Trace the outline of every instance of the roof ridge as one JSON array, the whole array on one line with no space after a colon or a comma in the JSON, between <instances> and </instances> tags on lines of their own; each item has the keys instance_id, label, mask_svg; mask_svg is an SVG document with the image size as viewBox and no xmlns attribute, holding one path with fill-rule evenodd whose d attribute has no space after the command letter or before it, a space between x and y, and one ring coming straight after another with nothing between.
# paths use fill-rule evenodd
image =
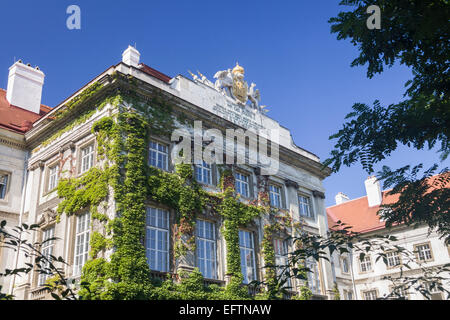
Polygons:
<instances>
[{"instance_id":1,"label":"roof ridge","mask_svg":"<svg viewBox=\"0 0 450 320\"><path fill-rule=\"evenodd\" d=\"M343 205L350 202L362 199L363 198L367 198L367 195L359 197L358 198L350 199L349 200L344 202L340 204L336 204L328 207L326 207L326 209L338 206ZM381 191L382 193L383 194L388 192L394 189L392 189L392 188L390 189L386 189L388 190Z\"/></svg>"}]
</instances>

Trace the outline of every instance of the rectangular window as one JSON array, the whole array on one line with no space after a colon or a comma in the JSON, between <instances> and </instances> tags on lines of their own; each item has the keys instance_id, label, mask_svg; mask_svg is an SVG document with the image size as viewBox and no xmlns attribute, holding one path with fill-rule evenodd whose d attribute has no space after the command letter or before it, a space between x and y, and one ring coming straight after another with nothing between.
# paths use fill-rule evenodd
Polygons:
<instances>
[{"instance_id":1,"label":"rectangular window","mask_svg":"<svg viewBox=\"0 0 450 320\"><path fill-rule=\"evenodd\" d=\"M6 195L8 184L9 175L4 173L0 173L0 199L5 199L6 197Z\"/></svg>"},{"instance_id":2,"label":"rectangular window","mask_svg":"<svg viewBox=\"0 0 450 320\"><path fill-rule=\"evenodd\" d=\"M299 206L299 211L300 215L304 217L312 218L314 217L312 211L310 202L310 198L306 196L300 195L298 196Z\"/></svg>"},{"instance_id":3,"label":"rectangular window","mask_svg":"<svg viewBox=\"0 0 450 320\"><path fill-rule=\"evenodd\" d=\"M428 282L424 284L425 288L428 292L429 294L429 298L432 300L442 300L442 295L441 291L438 286L440 286L442 285L438 282Z\"/></svg>"},{"instance_id":4,"label":"rectangular window","mask_svg":"<svg viewBox=\"0 0 450 320\"><path fill-rule=\"evenodd\" d=\"M74 266L74 276L78 276L81 275L82 268L88 258L89 247L90 229L90 213L86 211L86 213L78 215L76 219L76 232L75 243Z\"/></svg>"},{"instance_id":5,"label":"rectangular window","mask_svg":"<svg viewBox=\"0 0 450 320\"><path fill-rule=\"evenodd\" d=\"M400 265L401 263L400 256L398 251L390 251L386 253L387 265L390 268L392 268Z\"/></svg>"},{"instance_id":6,"label":"rectangular window","mask_svg":"<svg viewBox=\"0 0 450 320\"><path fill-rule=\"evenodd\" d=\"M311 290L313 294L321 294L320 277L317 261L313 258L309 257L306 261L306 267L308 268L307 275L308 285Z\"/></svg>"},{"instance_id":7,"label":"rectangular window","mask_svg":"<svg viewBox=\"0 0 450 320\"><path fill-rule=\"evenodd\" d=\"M341 260L342 268L342 272L345 273L349 273L349 261L348 257L342 257Z\"/></svg>"},{"instance_id":8,"label":"rectangular window","mask_svg":"<svg viewBox=\"0 0 450 320\"><path fill-rule=\"evenodd\" d=\"M146 227L146 249L147 261L151 270L163 272L169 272L169 213L165 210L149 207L147 208Z\"/></svg>"},{"instance_id":9,"label":"rectangular window","mask_svg":"<svg viewBox=\"0 0 450 320\"><path fill-rule=\"evenodd\" d=\"M244 278L243 284L247 284L256 279L255 257L254 250L254 243L253 234L250 232L240 230L239 233L240 257L241 259L241 270L243 274Z\"/></svg>"},{"instance_id":10,"label":"rectangular window","mask_svg":"<svg viewBox=\"0 0 450 320\"><path fill-rule=\"evenodd\" d=\"M211 165L207 164L206 162L202 161L202 163L196 164L195 167L195 176L197 181L201 183L207 184L211 185Z\"/></svg>"},{"instance_id":11,"label":"rectangular window","mask_svg":"<svg viewBox=\"0 0 450 320\"><path fill-rule=\"evenodd\" d=\"M270 201L271 206L278 208L280 208L282 207L281 198L281 188L277 186L273 185L269 185L269 189Z\"/></svg>"},{"instance_id":12,"label":"rectangular window","mask_svg":"<svg viewBox=\"0 0 450 320\"><path fill-rule=\"evenodd\" d=\"M150 146L149 163L150 165L158 168L164 170L168 170L168 146L159 143L154 141L150 141Z\"/></svg>"},{"instance_id":13,"label":"rectangular window","mask_svg":"<svg viewBox=\"0 0 450 320\"><path fill-rule=\"evenodd\" d=\"M274 241L275 263L276 267L277 265L277 273L279 277L281 272L285 273L284 274L288 271L287 266L289 262L288 259L288 241L284 241L280 239L275 239ZM284 285L284 286L291 287L291 282L290 277L287 277L287 280ZM285 274L282 278L286 278Z\"/></svg>"},{"instance_id":14,"label":"rectangular window","mask_svg":"<svg viewBox=\"0 0 450 320\"><path fill-rule=\"evenodd\" d=\"M347 294L346 299L349 300L353 300L353 292L351 291L347 291Z\"/></svg>"},{"instance_id":15,"label":"rectangular window","mask_svg":"<svg viewBox=\"0 0 450 320\"><path fill-rule=\"evenodd\" d=\"M372 270L372 268L371 259L369 255L365 255L363 259L360 259L360 271L363 272L367 272Z\"/></svg>"},{"instance_id":16,"label":"rectangular window","mask_svg":"<svg viewBox=\"0 0 450 320\"><path fill-rule=\"evenodd\" d=\"M93 166L94 160L94 145L92 144L88 146L81 149L81 173L83 173L87 171Z\"/></svg>"},{"instance_id":17,"label":"rectangular window","mask_svg":"<svg viewBox=\"0 0 450 320\"><path fill-rule=\"evenodd\" d=\"M408 297L408 293L405 287L401 286L396 287L394 286L390 286L390 290L392 294L391 297L394 299L402 298L406 298Z\"/></svg>"},{"instance_id":18,"label":"rectangular window","mask_svg":"<svg viewBox=\"0 0 450 320\"><path fill-rule=\"evenodd\" d=\"M236 173L235 176L236 192L241 195L248 198L249 196L249 177L250 176L239 173Z\"/></svg>"},{"instance_id":19,"label":"rectangular window","mask_svg":"<svg viewBox=\"0 0 450 320\"><path fill-rule=\"evenodd\" d=\"M55 237L54 236L55 228L53 227L47 229L43 231L43 235L41 245L41 251L42 255L46 257L47 259L51 260L50 255L53 255L54 242L55 241L51 239ZM40 286L44 285L47 279L51 276L50 271L50 265L48 261L44 260L42 260L41 265L41 270L45 273L40 273L39 276L39 286Z\"/></svg>"},{"instance_id":20,"label":"rectangular window","mask_svg":"<svg viewBox=\"0 0 450 320\"><path fill-rule=\"evenodd\" d=\"M48 191L50 191L57 187L59 176L59 165L57 165L50 168L49 169L49 176L48 187Z\"/></svg>"},{"instance_id":21,"label":"rectangular window","mask_svg":"<svg viewBox=\"0 0 450 320\"><path fill-rule=\"evenodd\" d=\"M216 248L216 240L215 229L214 224L203 220L197 220L196 226L197 254L197 264L201 273L202 273L203 277L211 279L217 279L217 271Z\"/></svg>"},{"instance_id":22,"label":"rectangular window","mask_svg":"<svg viewBox=\"0 0 450 320\"><path fill-rule=\"evenodd\" d=\"M415 248L415 250L417 253L418 260L422 262L432 260L432 255L431 248L429 243L425 243L425 244L416 245Z\"/></svg>"},{"instance_id":23,"label":"rectangular window","mask_svg":"<svg viewBox=\"0 0 450 320\"><path fill-rule=\"evenodd\" d=\"M364 300L376 300L377 298L377 291L375 290L371 290L363 292Z\"/></svg>"}]
</instances>

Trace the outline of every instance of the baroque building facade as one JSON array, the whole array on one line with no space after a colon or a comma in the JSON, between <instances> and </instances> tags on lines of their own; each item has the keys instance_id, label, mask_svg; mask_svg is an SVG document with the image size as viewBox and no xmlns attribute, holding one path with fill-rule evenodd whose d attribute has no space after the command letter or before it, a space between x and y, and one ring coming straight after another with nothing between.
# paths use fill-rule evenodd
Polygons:
<instances>
[{"instance_id":1,"label":"baroque building facade","mask_svg":"<svg viewBox=\"0 0 450 320\"><path fill-rule=\"evenodd\" d=\"M0 217L11 226L23 223L40 225L39 232L23 235L31 242L44 242L41 251L48 255L61 256L68 264L60 266L60 272L70 279L80 280L88 271L97 270L93 279L105 279L103 286L119 281L138 285L149 278L160 279L198 268L207 283L223 286L235 283L247 285L254 280L265 281L272 275L265 266L271 262L282 263L294 248L291 238L301 225L301 231L326 236L328 229L322 181L330 172L323 168L317 156L295 145L289 131L265 114L264 106L259 105L259 91L244 81L244 69L237 64L235 68L218 72L214 84L200 73L191 80L181 75L172 78L140 62L140 53L131 46L123 53L121 62L109 68L54 108L39 105L44 73L19 61L11 67L7 91L1 91L0 164L1 182ZM319 262L308 261L308 282L292 281L288 296L298 295L303 285L308 285L315 299L331 299L333 286L332 266L322 258ZM24 277L15 277L1 284L20 299L45 299L50 297L40 289L52 277L33 271ZM1 253L1 269L31 262L29 257L4 249ZM214 161L195 158L187 164L177 163L174 159L196 150L210 150ZM224 144L221 139L230 129L234 130L237 145L221 154L220 149ZM233 160L238 153L241 149L242 163L224 161L231 152ZM6 119L7 114L18 119L19 125L13 128ZM261 149L260 141L269 144L268 152ZM13 99L28 94L32 95L27 100ZM109 274L98 266L110 265ZM25 90L30 83L35 87L30 91ZM245 138L239 142L241 132ZM54 237L60 240L45 241Z\"/></svg>"}]
</instances>

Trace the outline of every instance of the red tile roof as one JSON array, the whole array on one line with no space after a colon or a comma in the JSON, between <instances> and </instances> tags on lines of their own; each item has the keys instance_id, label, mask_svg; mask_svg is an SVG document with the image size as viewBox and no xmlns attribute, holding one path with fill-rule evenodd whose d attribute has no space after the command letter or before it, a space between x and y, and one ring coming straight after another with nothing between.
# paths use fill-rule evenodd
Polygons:
<instances>
[{"instance_id":1,"label":"red tile roof","mask_svg":"<svg viewBox=\"0 0 450 320\"><path fill-rule=\"evenodd\" d=\"M37 121L53 109L49 107L41 104L40 113L38 114L10 104L6 98L6 90L0 88L0 128L4 128L8 130L23 134L32 128L33 123ZM171 79L170 77L142 63L141 62L139 69L148 74L164 82L168 83Z\"/></svg>"},{"instance_id":2,"label":"red tile roof","mask_svg":"<svg viewBox=\"0 0 450 320\"><path fill-rule=\"evenodd\" d=\"M6 90L0 88L0 127L19 133L24 133L31 129L32 124L48 113L51 109L49 106L41 105L39 114L35 113L19 107L11 105L6 98Z\"/></svg>"},{"instance_id":3,"label":"red tile roof","mask_svg":"<svg viewBox=\"0 0 450 320\"><path fill-rule=\"evenodd\" d=\"M335 226L337 221L340 221L351 227L351 231L361 233L382 229L385 227L385 223L381 221L377 213L381 206L368 207L367 195L363 197L348 201L338 205L331 206L326 209L328 222L328 226L331 230ZM388 195L386 194L391 190L387 190L382 192L383 195L382 204L391 204L398 201L400 194ZM439 175L436 175L428 179L428 183L431 187L434 181ZM450 187L450 185L446 185L445 187ZM429 189L432 190L433 186Z\"/></svg>"},{"instance_id":4,"label":"red tile roof","mask_svg":"<svg viewBox=\"0 0 450 320\"><path fill-rule=\"evenodd\" d=\"M352 227L351 231L358 232L367 232L384 228L385 224L379 218L377 214L380 206L369 207L368 204L367 196L348 201L341 204L329 207L326 209L329 229L333 229L334 224L339 220L347 225ZM387 195L387 191L383 191L383 197L382 204L387 204L396 202L398 199L398 195Z\"/></svg>"},{"instance_id":5,"label":"red tile roof","mask_svg":"<svg viewBox=\"0 0 450 320\"><path fill-rule=\"evenodd\" d=\"M140 63L138 67L139 69L148 74L164 82L169 83L169 82L171 79L171 77L170 77L155 69L154 69L143 63Z\"/></svg>"}]
</instances>

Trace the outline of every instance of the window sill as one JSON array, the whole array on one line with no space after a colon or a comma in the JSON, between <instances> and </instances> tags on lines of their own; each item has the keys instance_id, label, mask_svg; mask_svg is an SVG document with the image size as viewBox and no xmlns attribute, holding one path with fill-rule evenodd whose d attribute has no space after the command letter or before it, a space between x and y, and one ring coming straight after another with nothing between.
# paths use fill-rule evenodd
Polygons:
<instances>
[{"instance_id":1,"label":"window sill","mask_svg":"<svg viewBox=\"0 0 450 320\"><path fill-rule=\"evenodd\" d=\"M45 197L55 192L56 190L57 192L57 187L54 188L45 192L42 196Z\"/></svg>"},{"instance_id":2,"label":"window sill","mask_svg":"<svg viewBox=\"0 0 450 320\"><path fill-rule=\"evenodd\" d=\"M359 274L362 275L370 274L374 272L373 270L368 270L370 271L359 271Z\"/></svg>"}]
</instances>

